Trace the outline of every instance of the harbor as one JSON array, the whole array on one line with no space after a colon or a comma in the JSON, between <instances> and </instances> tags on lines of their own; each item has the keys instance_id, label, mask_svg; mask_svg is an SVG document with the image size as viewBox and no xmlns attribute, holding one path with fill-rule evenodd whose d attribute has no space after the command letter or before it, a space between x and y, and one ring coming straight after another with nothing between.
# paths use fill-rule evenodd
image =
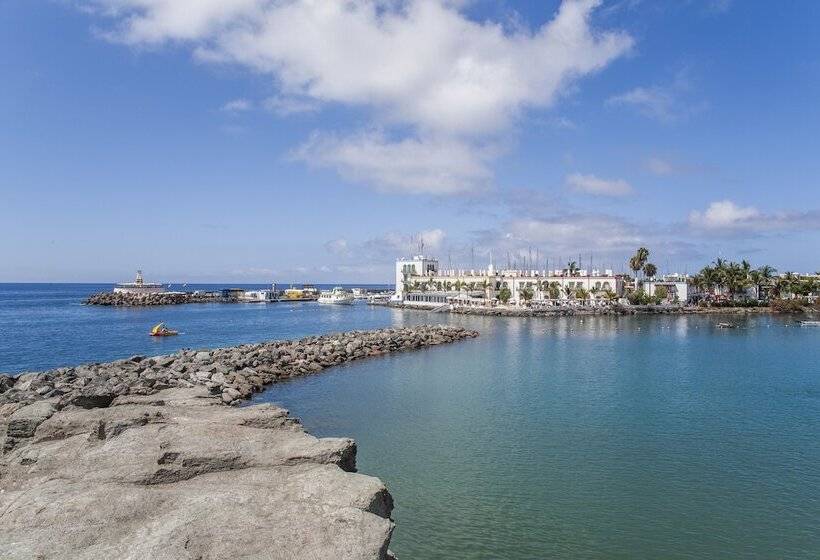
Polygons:
<instances>
[{"instance_id":1,"label":"harbor","mask_svg":"<svg viewBox=\"0 0 820 560\"><path fill-rule=\"evenodd\" d=\"M348 304L375 296L385 297L391 294L387 286L318 286L311 284L296 285L291 284L283 289L272 282L267 288L257 285L244 287L230 286L226 287L210 286L203 288L186 289L189 285L183 284L181 289L174 289L172 284L164 284L145 281L142 271L138 270L133 282L116 283L110 291L98 291L84 299L84 303L88 305L127 307L173 305L203 303L299 303L320 302Z\"/></svg>"},{"instance_id":2,"label":"harbor","mask_svg":"<svg viewBox=\"0 0 820 560\"><path fill-rule=\"evenodd\" d=\"M251 396L250 404L267 404L290 410L308 433L319 438L355 437L359 473L378 474L395 500L392 546L398 557L517 558L620 555L661 558L669 545L689 552L680 558L748 558L747 545L765 548L776 539L778 557L808 558L815 547L817 449L812 394L816 391L817 329L801 326L793 317L768 313L747 315L561 316L543 320L430 312L371 305L194 305L118 308L79 305L85 295L109 288L111 284L0 286L0 299L16 303L0 307L0 324L15 324L0 351L2 371L15 374L64 368L61 380L90 375L87 369L107 370L106 383L112 388L142 366L145 381L161 361L126 362L132 356L165 356L177 370L205 371L227 397L246 386L236 374L251 382L253 354L266 341L299 339L386 328L403 329L435 322L481 332L477 338L457 344L348 362L318 374L283 378ZM89 444L110 446L128 440L136 426L115 437L119 405L109 409L75 410L85 418L105 413L107 438ZM162 320L185 335L158 339L145 333ZM296 346L279 346L297 354L288 374L316 359ZM472 539L465 547L454 517L470 523ZM219 444L231 445L225 434L243 429L219 422ZM505 517L482 515L476 504L505 510ZM246 414L245 407L219 407L214 414ZM169 395L164 406L152 405L148 412L176 411ZM211 367L230 366L223 382ZM204 476L244 476L239 469ZM770 515L768 506L791 512L788 516ZM720 329L718 322L738 322L738 329ZM174 444L192 441L183 429ZM209 448L208 457L221 457L219 446ZM178 460L164 464L165 469L183 468ZM33 382L26 394L47 389ZM195 359L198 351L209 351L209 360ZM223 354L212 349L243 347ZM43 460L26 468L47 468ZM168 384L164 373L153 381ZM155 487L159 492L181 483ZM667 356L678 356L672 367Z\"/></svg>"}]
</instances>

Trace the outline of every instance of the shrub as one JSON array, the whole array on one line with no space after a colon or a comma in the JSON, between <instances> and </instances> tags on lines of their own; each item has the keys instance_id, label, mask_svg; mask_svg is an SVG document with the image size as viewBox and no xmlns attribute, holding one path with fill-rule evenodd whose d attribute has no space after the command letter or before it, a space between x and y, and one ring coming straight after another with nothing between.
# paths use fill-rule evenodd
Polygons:
<instances>
[{"instance_id":1,"label":"shrub","mask_svg":"<svg viewBox=\"0 0 820 560\"><path fill-rule=\"evenodd\" d=\"M498 296L498 298L502 303L507 304L510 299L512 295L510 290L506 287L504 287L499 291Z\"/></svg>"},{"instance_id":2,"label":"shrub","mask_svg":"<svg viewBox=\"0 0 820 560\"><path fill-rule=\"evenodd\" d=\"M775 299L770 302L770 306L772 310L781 313L802 313L804 310L805 302L799 299L791 299L787 300L783 299Z\"/></svg>"},{"instance_id":3,"label":"shrub","mask_svg":"<svg viewBox=\"0 0 820 560\"><path fill-rule=\"evenodd\" d=\"M651 301L651 299L642 288L638 290L632 292L626 297L631 305L648 305Z\"/></svg>"}]
</instances>

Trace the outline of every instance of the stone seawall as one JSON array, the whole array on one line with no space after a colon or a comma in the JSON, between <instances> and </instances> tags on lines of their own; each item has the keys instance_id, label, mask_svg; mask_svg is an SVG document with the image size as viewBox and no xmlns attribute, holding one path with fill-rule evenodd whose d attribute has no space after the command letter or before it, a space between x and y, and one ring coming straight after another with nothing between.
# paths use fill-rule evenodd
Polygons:
<instances>
[{"instance_id":1,"label":"stone seawall","mask_svg":"<svg viewBox=\"0 0 820 560\"><path fill-rule=\"evenodd\" d=\"M627 305L617 304L601 307L568 306L548 308L537 308L505 306L490 307L468 306L456 306L451 308L443 306L425 308L419 306L391 303L389 307L400 309L434 312L441 312L466 315L510 317L541 317L627 315L664 315L725 314L742 315L779 313L770 307L709 307L674 305Z\"/></svg>"},{"instance_id":2,"label":"stone seawall","mask_svg":"<svg viewBox=\"0 0 820 560\"><path fill-rule=\"evenodd\" d=\"M170 292L149 294L116 293L112 292L99 292L88 297L83 303L87 305L114 306L120 306L124 307L133 306L148 306L171 305L214 302L222 300L208 296L191 293L181 292Z\"/></svg>"},{"instance_id":3,"label":"stone seawall","mask_svg":"<svg viewBox=\"0 0 820 560\"><path fill-rule=\"evenodd\" d=\"M355 474L356 443L346 438L316 438L305 433L286 411L272 405L233 406L270 383L365 357L447 343L477 336L475 331L444 325L354 332L209 350L185 351L166 356L142 357L0 378L0 559L220 559L224 558L283 559L387 559L391 530L392 497L377 478Z\"/></svg>"}]
</instances>

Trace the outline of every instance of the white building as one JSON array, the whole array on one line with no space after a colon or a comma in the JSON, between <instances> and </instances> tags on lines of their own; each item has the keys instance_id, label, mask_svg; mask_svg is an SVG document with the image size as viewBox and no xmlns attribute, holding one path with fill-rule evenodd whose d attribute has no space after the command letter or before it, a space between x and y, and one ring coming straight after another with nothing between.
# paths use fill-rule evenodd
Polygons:
<instances>
[{"instance_id":1,"label":"white building","mask_svg":"<svg viewBox=\"0 0 820 560\"><path fill-rule=\"evenodd\" d=\"M438 272L438 260L426 258L419 254L411 259L399 259L396 263L395 274L396 298L404 301L405 293L411 284L407 283L412 279L418 277L427 277Z\"/></svg>"},{"instance_id":2,"label":"white building","mask_svg":"<svg viewBox=\"0 0 820 560\"><path fill-rule=\"evenodd\" d=\"M668 277L670 278L648 280L643 282L642 286L647 295L654 298L657 292L657 288L662 287L666 292L666 302L672 303L675 302L684 304L688 301L689 295L689 283L682 277L676 278Z\"/></svg>"},{"instance_id":3,"label":"white building","mask_svg":"<svg viewBox=\"0 0 820 560\"><path fill-rule=\"evenodd\" d=\"M416 304L440 305L446 302L455 303L463 296L471 302L482 299L488 304L496 302L505 287L510 293L509 304L521 305L527 302L527 296L531 296L529 301L536 305L576 303L601 303L611 298L623 295L624 285L622 277L614 275L612 270L496 270L492 264L485 269L474 270L460 269L440 270L436 259L418 256L409 259L401 259L396 262L396 277L395 300Z\"/></svg>"},{"instance_id":4,"label":"white building","mask_svg":"<svg viewBox=\"0 0 820 560\"><path fill-rule=\"evenodd\" d=\"M134 282L128 283L117 283L114 289L114 293L143 294L152 294L165 292L165 289L162 284L145 282L141 270L138 270Z\"/></svg>"},{"instance_id":5,"label":"white building","mask_svg":"<svg viewBox=\"0 0 820 560\"><path fill-rule=\"evenodd\" d=\"M250 302L265 303L277 301L275 290L245 290L237 299L242 302Z\"/></svg>"}]
</instances>

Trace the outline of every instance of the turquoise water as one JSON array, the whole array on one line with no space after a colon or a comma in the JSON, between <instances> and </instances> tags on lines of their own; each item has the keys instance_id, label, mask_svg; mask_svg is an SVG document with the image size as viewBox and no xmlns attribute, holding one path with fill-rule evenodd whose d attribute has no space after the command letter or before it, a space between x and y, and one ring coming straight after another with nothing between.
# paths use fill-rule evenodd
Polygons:
<instances>
[{"instance_id":1,"label":"turquoise water","mask_svg":"<svg viewBox=\"0 0 820 560\"><path fill-rule=\"evenodd\" d=\"M359 444L359 470L385 480L396 500L394 549L401 559L515 559L560 558L583 559L819 558L820 544L820 329L795 327L793 320L763 316L737 320L743 329L716 330L717 317L689 317L518 319L462 317L364 306L337 307L297 304L179 306L143 309L93 308L76 303L101 286L54 285L48 286L0 285L0 371L15 372L132 355L165 353L183 347L208 347L342 330L428 322L454 322L480 330L480 338L462 343L363 361L273 387L256 398L284 404L317 436L353 436ZM158 342L146 336L148 325L163 319L186 334Z\"/></svg>"},{"instance_id":2,"label":"turquoise water","mask_svg":"<svg viewBox=\"0 0 820 560\"><path fill-rule=\"evenodd\" d=\"M820 558L820 330L792 327L789 322L766 317L746 319L742 330L715 330L713 317L604 318L535 320L487 318L458 321L482 331L474 341L349 365L328 373L275 386L258 399L284 404L317 435L350 435L359 442L359 470L382 477L396 498L394 550L401 558L433 559L638 558L691 559Z\"/></svg>"}]
</instances>

